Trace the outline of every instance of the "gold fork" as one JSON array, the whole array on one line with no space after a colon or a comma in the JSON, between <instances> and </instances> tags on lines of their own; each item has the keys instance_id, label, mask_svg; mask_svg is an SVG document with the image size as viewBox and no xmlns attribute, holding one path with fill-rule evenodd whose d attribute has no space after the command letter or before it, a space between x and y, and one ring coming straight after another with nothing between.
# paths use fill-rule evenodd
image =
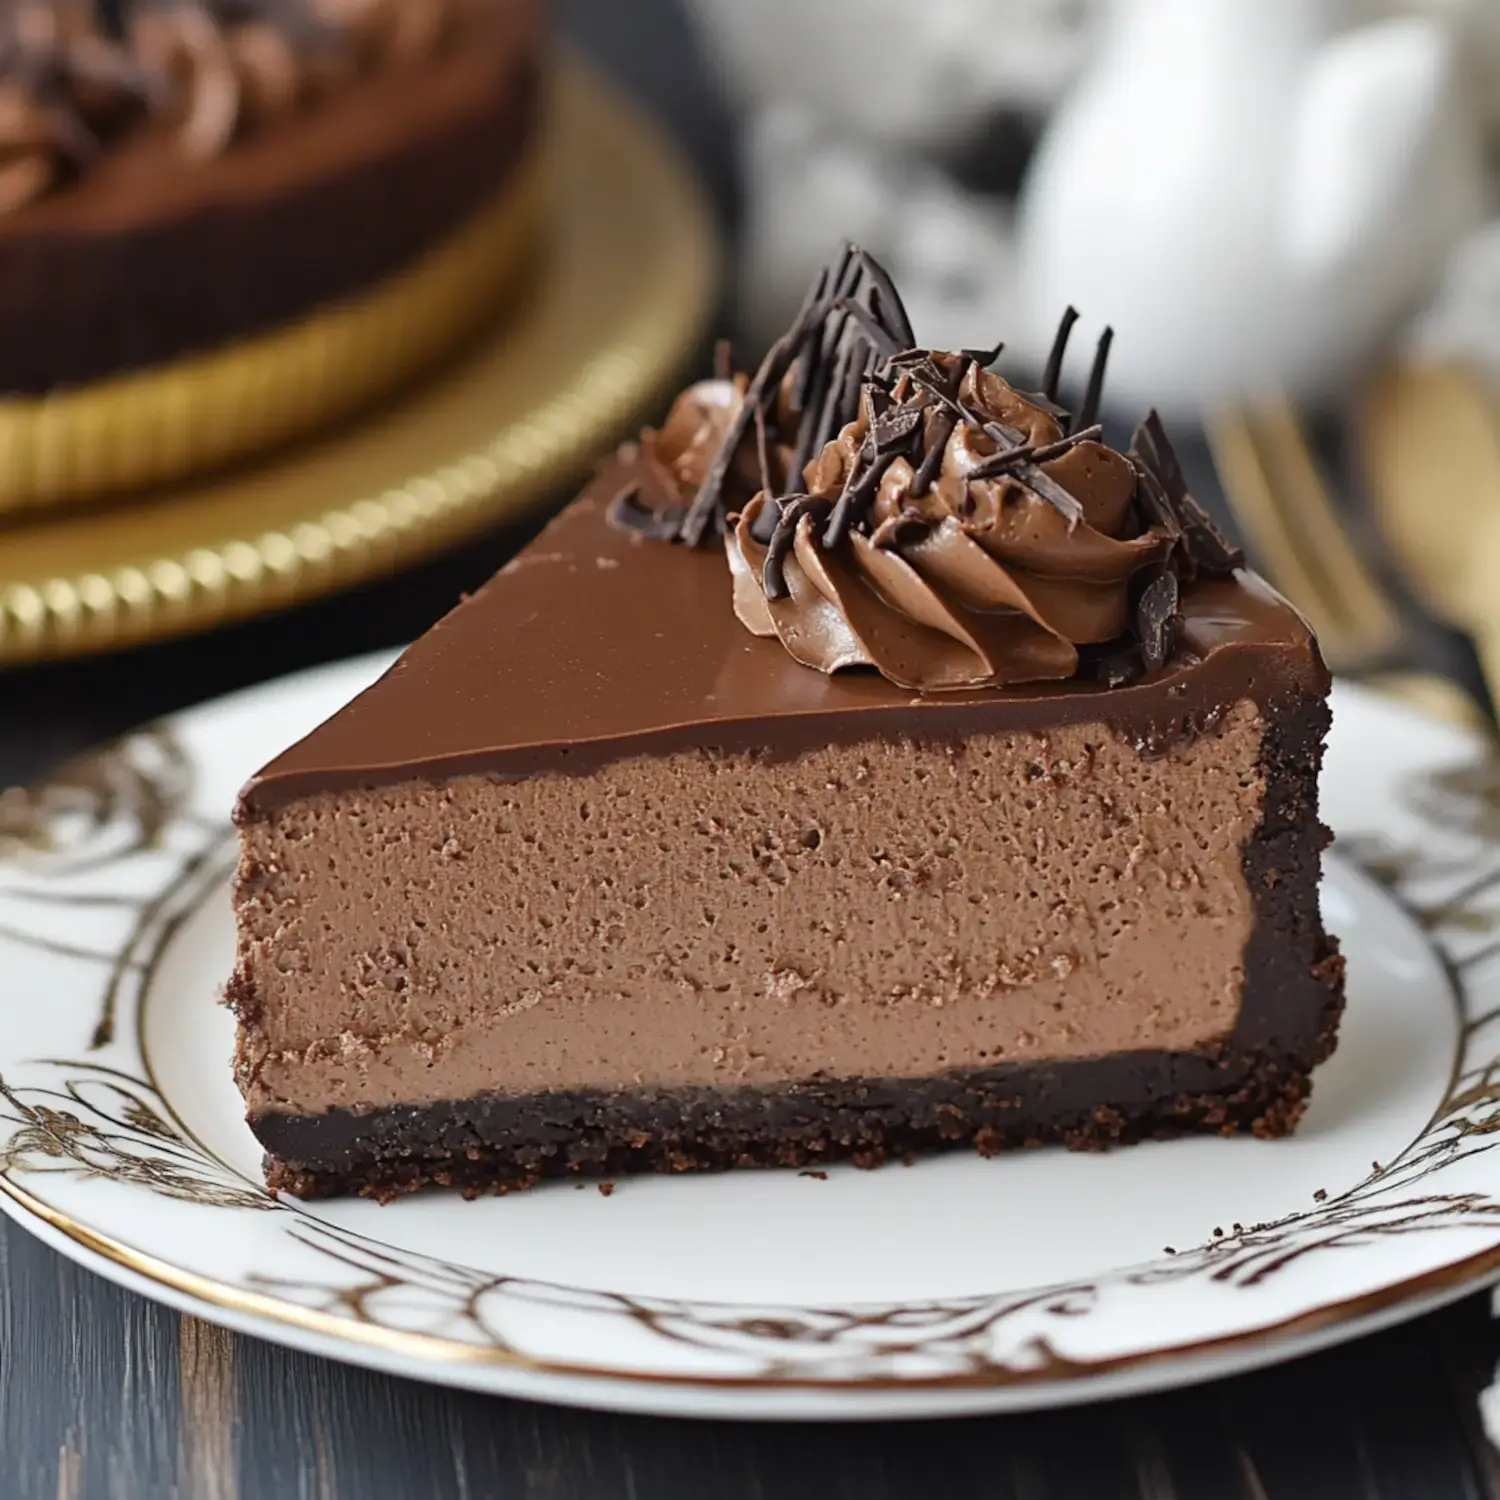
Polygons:
<instances>
[{"instance_id":1,"label":"gold fork","mask_svg":"<svg viewBox=\"0 0 1500 1500\"><path fill-rule=\"evenodd\" d=\"M1400 606L1356 550L1337 511L1319 466L1288 400L1280 396L1250 408L1219 411L1207 423L1209 445L1228 501L1250 552L1272 582L1309 619L1332 671L1361 677L1372 686L1446 720L1480 730L1488 728L1483 709L1455 683L1431 671L1413 669L1401 660L1407 629Z\"/></svg>"}]
</instances>

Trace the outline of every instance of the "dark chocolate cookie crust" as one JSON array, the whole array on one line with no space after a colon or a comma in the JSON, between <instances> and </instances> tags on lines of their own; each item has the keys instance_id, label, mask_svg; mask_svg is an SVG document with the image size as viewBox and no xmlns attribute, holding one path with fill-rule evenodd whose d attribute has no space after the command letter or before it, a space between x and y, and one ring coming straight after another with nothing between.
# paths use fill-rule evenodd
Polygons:
<instances>
[{"instance_id":1,"label":"dark chocolate cookie crust","mask_svg":"<svg viewBox=\"0 0 1500 1500\"><path fill-rule=\"evenodd\" d=\"M1298 693L1267 705L1262 761L1266 791L1262 824L1244 850L1244 868L1257 916L1247 952L1244 1000L1235 1036L1215 1054L1130 1053L1089 1060L965 1071L924 1079L850 1079L758 1089L584 1092L517 1098L495 1096L358 1113L341 1109L317 1116L261 1115L250 1122L266 1149L268 1185L306 1198L356 1193L386 1199L433 1183L475 1193L518 1189L570 1172L599 1176L852 1161L865 1166L938 1150L971 1147L986 1155L1017 1147L1060 1143L1079 1150L1193 1133L1284 1135L1294 1129L1309 1096L1311 1071L1333 1051L1343 1000L1343 961L1322 927L1318 905L1319 858L1329 836L1317 819L1317 777L1330 716L1324 700ZM1185 720L1144 754L1212 728Z\"/></svg>"},{"instance_id":2,"label":"dark chocolate cookie crust","mask_svg":"<svg viewBox=\"0 0 1500 1500\"><path fill-rule=\"evenodd\" d=\"M362 1115L340 1110L319 1117L264 1116L251 1123L267 1148L267 1186L307 1199L355 1193L384 1201L429 1185L459 1188L469 1196L527 1188L571 1173L603 1178L651 1172L709 1171L740 1167L802 1167L849 1160L864 1168L944 1150L971 1147L987 1157L1008 1149L1053 1144L1085 1150L1194 1133L1286 1135L1296 1126L1309 1094L1309 1067L1299 1058L1228 1053L1218 1056L1139 1054L1054 1066L976 1071L918 1080L852 1080L770 1089L558 1094L521 1099L491 1097L419 1107L396 1107Z\"/></svg>"}]
</instances>

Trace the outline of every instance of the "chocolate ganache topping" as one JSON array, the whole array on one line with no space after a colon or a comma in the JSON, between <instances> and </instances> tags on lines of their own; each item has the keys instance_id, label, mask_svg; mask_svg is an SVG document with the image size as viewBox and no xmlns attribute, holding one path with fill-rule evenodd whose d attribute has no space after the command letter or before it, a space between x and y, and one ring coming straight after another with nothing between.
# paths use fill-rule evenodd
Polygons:
<instances>
[{"instance_id":1,"label":"chocolate ganache topping","mask_svg":"<svg viewBox=\"0 0 1500 1500\"><path fill-rule=\"evenodd\" d=\"M0 0L0 214L18 209L91 164L113 141L148 122L164 127L188 158L212 158L243 132L302 107L343 79L390 60L422 55L439 45L460 0Z\"/></svg>"},{"instance_id":2,"label":"chocolate ganache topping","mask_svg":"<svg viewBox=\"0 0 1500 1500\"><path fill-rule=\"evenodd\" d=\"M1076 312L1062 319L1038 394L1020 391L992 370L1003 348L941 352L919 347L887 273L853 245L817 279L794 323L751 378L734 373L722 344L715 377L683 392L660 430L649 430L627 455L610 512L612 522L658 539L696 546L721 536L731 570L735 613L752 634L776 638L797 661L824 672L872 666L898 686L930 692L1089 676L1117 686L1160 668L1173 650L1181 593L1200 573L1227 574L1243 562L1192 496L1157 413L1138 426L1128 454L1108 447L1096 422L1112 333L1099 341L1082 406L1072 413L1057 403L1061 371Z\"/></svg>"}]
</instances>

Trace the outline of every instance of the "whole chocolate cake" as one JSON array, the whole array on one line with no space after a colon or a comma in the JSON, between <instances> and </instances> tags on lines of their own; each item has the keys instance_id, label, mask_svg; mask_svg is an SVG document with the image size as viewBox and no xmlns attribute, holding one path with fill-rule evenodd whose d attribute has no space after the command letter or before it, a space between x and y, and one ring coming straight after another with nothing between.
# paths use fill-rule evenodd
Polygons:
<instances>
[{"instance_id":1,"label":"whole chocolate cake","mask_svg":"<svg viewBox=\"0 0 1500 1500\"><path fill-rule=\"evenodd\" d=\"M536 215L535 152L544 39L540 0L5 0L0 18L0 506L96 496L103 490L169 478L296 434L382 392L481 324L519 264Z\"/></svg>"},{"instance_id":2,"label":"whole chocolate cake","mask_svg":"<svg viewBox=\"0 0 1500 1500\"><path fill-rule=\"evenodd\" d=\"M1058 404L1070 313L1037 393L993 373L1001 351L921 349L882 269L852 247L829 268L752 379L729 368L682 393L663 427L620 452L531 546L410 649L378 683L251 780L240 800L236 1072L273 1186L304 1195L525 1187L553 1175L883 1160L946 1147L1096 1146L1195 1131L1285 1134L1304 1110L1313 1068L1331 1052L1342 1003L1342 963L1319 918L1317 785L1330 681L1306 623L1253 573L1193 500L1159 419L1147 417L1126 453L1107 446L1095 421L1110 340L1101 341L1080 410Z\"/></svg>"}]
</instances>

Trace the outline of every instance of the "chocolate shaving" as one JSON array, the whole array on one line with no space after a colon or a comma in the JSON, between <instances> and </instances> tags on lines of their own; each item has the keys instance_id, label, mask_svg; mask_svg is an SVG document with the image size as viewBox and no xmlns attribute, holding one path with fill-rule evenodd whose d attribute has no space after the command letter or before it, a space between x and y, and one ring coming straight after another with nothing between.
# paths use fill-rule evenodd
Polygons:
<instances>
[{"instance_id":1,"label":"chocolate shaving","mask_svg":"<svg viewBox=\"0 0 1500 1500\"><path fill-rule=\"evenodd\" d=\"M956 413L962 413L956 397L962 380L953 380L936 364L931 351L924 351L921 359L910 362L903 367L904 372L911 382L922 387Z\"/></svg>"},{"instance_id":2,"label":"chocolate shaving","mask_svg":"<svg viewBox=\"0 0 1500 1500\"><path fill-rule=\"evenodd\" d=\"M827 499L800 494L789 498L783 503L780 517L770 540L762 572L763 590L768 601L789 598L790 592L785 575L785 561L794 546L797 526L803 515L810 515L816 524L830 509Z\"/></svg>"},{"instance_id":3,"label":"chocolate shaving","mask_svg":"<svg viewBox=\"0 0 1500 1500\"><path fill-rule=\"evenodd\" d=\"M755 413L755 430L759 476L762 493L768 497L774 494L776 487L773 480L767 430L765 408L757 406Z\"/></svg>"},{"instance_id":4,"label":"chocolate shaving","mask_svg":"<svg viewBox=\"0 0 1500 1500\"><path fill-rule=\"evenodd\" d=\"M731 341L727 339L720 339L715 342L713 365L714 378L725 382L732 380L734 373L733 349Z\"/></svg>"},{"instance_id":5,"label":"chocolate shaving","mask_svg":"<svg viewBox=\"0 0 1500 1500\"><path fill-rule=\"evenodd\" d=\"M943 404L976 429L985 432L1004 451L1026 446L1025 436L1015 429L986 419L983 415L950 395L942 388L941 377L936 380L930 379L920 366L912 366L908 368L913 379L924 386ZM1071 531L1083 520L1083 510L1076 498L1032 462L1025 459L1007 460L1015 463L1015 477L1048 503L1067 521Z\"/></svg>"},{"instance_id":6,"label":"chocolate shaving","mask_svg":"<svg viewBox=\"0 0 1500 1500\"><path fill-rule=\"evenodd\" d=\"M751 524L751 536L761 545L768 545L780 521L783 505L781 500L767 496L765 504L760 508Z\"/></svg>"},{"instance_id":7,"label":"chocolate shaving","mask_svg":"<svg viewBox=\"0 0 1500 1500\"><path fill-rule=\"evenodd\" d=\"M877 381L867 379L862 383L860 391L861 405L867 404L872 424L891 410L893 402L892 394L886 387Z\"/></svg>"},{"instance_id":8,"label":"chocolate shaving","mask_svg":"<svg viewBox=\"0 0 1500 1500\"><path fill-rule=\"evenodd\" d=\"M1033 458L1035 451L1031 444L1023 443L1000 450L969 471L966 477L969 481L980 481L999 477L1011 470L1020 462Z\"/></svg>"},{"instance_id":9,"label":"chocolate shaving","mask_svg":"<svg viewBox=\"0 0 1500 1500\"><path fill-rule=\"evenodd\" d=\"M939 411L932 420L931 430L928 435L926 452L916 469L909 491L910 496L914 499L920 498L926 494L940 472L946 447L956 427L957 419L950 411Z\"/></svg>"},{"instance_id":10,"label":"chocolate shaving","mask_svg":"<svg viewBox=\"0 0 1500 1500\"><path fill-rule=\"evenodd\" d=\"M1110 688L1123 687L1137 680L1146 673L1139 646L1129 646L1098 657L1086 664L1090 667L1093 679Z\"/></svg>"},{"instance_id":11,"label":"chocolate shaving","mask_svg":"<svg viewBox=\"0 0 1500 1500\"><path fill-rule=\"evenodd\" d=\"M1097 441L1102 437L1102 425L1092 424L1073 432L1053 443L1036 449L1031 456L1033 461L1039 464L1051 461L1062 456L1075 447L1084 442Z\"/></svg>"},{"instance_id":12,"label":"chocolate shaving","mask_svg":"<svg viewBox=\"0 0 1500 1500\"><path fill-rule=\"evenodd\" d=\"M960 351L964 359L986 370L990 369L998 360L1006 346L1005 341L1001 340L988 350L980 349L964 349Z\"/></svg>"},{"instance_id":13,"label":"chocolate shaving","mask_svg":"<svg viewBox=\"0 0 1500 1500\"><path fill-rule=\"evenodd\" d=\"M706 473L702 483L678 530L676 539L692 547L700 546L711 528L722 525L723 486L757 410L766 398L766 393L775 391L790 367L807 328L812 322L816 304L810 294L794 326L772 346L752 380L740 408ZM827 275L826 269L820 276L817 286L822 284Z\"/></svg>"},{"instance_id":14,"label":"chocolate shaving","mask_svg":"<svg viewBox=\"0 0 1500 1500\"><path fill-rule=\"evenodd\" d=\"M1056 403L1063 364L1072 329L1079 319L1079 312L1069 304L1062 316L1045 366L1042 383L1042 393L1049 402Z\"/></svg>"},{"instance_id":15,"label":"chocolate shaving","mask_svg":"<svg viewBox=\"0 0 1500 1500\"><path fill-rule=\"evenodd\" d=\"M842 493L836 509L823 534L822 541L825 548L832 549L841 546L853 523L863 520L865 512L873 501L886 472L897 455L893 453L879 455L861 472L856 482Z\"/></svg>"},{"instance_id":16,"label":"chocolate shaving","mask_svg":"<svg viewBox=\"0 0 1500 1500\"><path fill-rule=\"evenodd\" d=\"M1181 538L1181 527L1175 510L1171 505L1160 482L1137 453L1131 453L1128 458L1138 477L1135 500L1146 526L1162 529L1174 542Z\"/></svg>"},{"instance_id":17,"label":"chocolate shaving","mask_svg":"<svg viewBox=\"0 0 1500 1500\"><path fill-rule=\"evenodd\" d=\"M671 541L683 519L684 507L678 502L642 504L642 495L647 486L639 479L632 479L611 500L606 513L608 523L620 529L652 540Z\"/></svg>"},{"instance_id":18,"label":"chocolate shaving","mask_svg":"<svg viewBox=\"0 0 1500 1500\"><path fill-rule=\"evenodd\" d=\"M1087 386L1084 402L1072 424L1070 431L1089 427L1095 423L1100 409L1108 360L1114 337L1113 328L1107 325L1099 339Z\"/></svg>"},{"instance_id":19,"label":"chocolate shaving","mask_svg":"<svg viewBox=\"0 0 1500 1500\"><path fill-rule=\"evenodd\" d=\"M813 393L820 376L826 378L828 357L842 335L843 319L830 319L827 314L828 301L838 297L838 277L826 266L812 289L814 294L805 299L794 326L802 325L802 337L794 358L799 362L798 377L792 388L790 406L795 415L804 415L815 403Z\"/></svg>"},{"instance_id":20,"label":"chocolate shaving","mask_svg":"<svg viewBox=\"0 0 1500 1500\"><path fill-rule=\"evenodd\" d=\"M846 408L845 385L852 377L857 378L857 348L851 340L839 350L836 363L831 367L825 362L820 373L820 382L814 389L818 395L817 405L808 409L803 415L791 469L793 474L800 476L807 465L826 445L836 433L840 418Z\"/></svg>"},{"instance_id":21,"label":"chocolate shaving","mask_svg":"<svg viewBox=\"0 0 1500 1500\"><path fill-rule=\"evenodd\" d=\"M830 548L839 545L847 533L859 495L859 487L865 474L869 472L876 459L873 430L866 433L854 462L846 475L839 497L833 506L830 518L823 537L823 544Z\"/></svg>"},{"instance_id":22,"label":"chocolate shaving","mask_svg":"<svg viewBox=\"0 0 1500 1500\"><path fill-rule=\"evenodd\" d=\"M888 273L875 259L857 247L850 247L872 289L872 303L879 313L886 314L882 320L895 339L897 349L912 347L916 341L905 307Z\"/></svg>"},{"instance_id":23,"label":"chocolate shaving","mask_svg":"<svg viewBox=\"0 0 1500 1500\"><path fill-rule=\"evenodd\" d=\"M873 423L872 429L876 455L897 454L906 451L923 426L924 413L922 409L914 406L899 406L888 410L879 415Z\"/></svg>"},{"instance_id":24,"label":"chocolate shaving","mask_svg":"<svg viewBox=\"0 0 1500 1500\"><path fill-rule=\"evenodd\" d=\"M931 531L932 521L911 505L872 528L870 511L892 462L904 457L912 464L908 500L919 501L939 479L954 430L960 422L986 435L997 451L981 459L962 481L1010 478L1054 508L1073 529L1085 519L1082 504L1044 468L1082 443L1103 441L1098 415L1114 335L1107 327L1098 340L1082 405L1072 417L1055 400L1077 311L1069 307L1058 326L1043 378L1043 392L1028 399L1064 420L1065 435L1040 444L961 398L968 376L995 363L1005 346L946 355L915 345L905 309L884 271L863 251L852 245L814 281L795 321L762 361L690 507L666 498L648 512L639 487L615 498L610 516L633 530L698 545L711 527L722 527L727 479L751 429L764 501L753 525L754 536L767 549L760 579L768 601L789 598L787 564L803 517L809 517L818 546L831 552L858 530L880 548L902 548ZM1218 572L1237 565L1240 557L1193 498L1158 416L1153 412L1137 430L1129 458L1136 476L1135 499L1124 531L1133 536L1151 530L1166 540L1163 559L1137 576L1130 633L1107 646L1081 648L1079 672L1113 688L1162 668L1175 647L1182 584L1200 568ZM778 484L798 484L818 456L863 410L867 424L837 497L775 494ZM730 378L728 350L721 348L715 364L720 378ZM967 495L962 486L955 513L962 519Z\"/></svg>"},{"instance_id":25,"label":"chocolate shaving","mask_svg":"<svg viewBox=\"0 0 1500 1500\"><path fill-rule=\"evenodd\" d=\"M842 298L834 304L834 311L842 313L857 325L883 360L888 360L891 354L899 352L900 345L892 335L878 320L872 311L850 298Z\"/></svg>"},{"instance_id":26,"label":"chocolate shaving","mask_svg":"<svg viewBox=\"0 0 1500 1500\"><path fill-rule=\"evenodd\" d=\"M1151 571L1137 602L1135 624L1143 665L1148 672L1157 671L1166 663L1173 647L1179 607L1179 582L1177 574L1169 565L1161 564Z\"/></svg>"},{"instance_id":27,"label":"chocolate shaving","mask_svg":"<svg viewBox=\"0 0 1500 1500\"><path fill-rule=\"evenodd\" d=\"M1062 456L1082 442L1099 440L1103 428L1096 424L1041 447L1036 447L1024 442L998 452L970 471L968 479L985 479L998 476L1024 460L1038 466Z\"/></svg>"},{"instance_id":28,"label":"chocolate shaving","mask_svg":"<svg viewBox=\"0 0 1500 1500\"><path fill-rule=\"evenodd\" d=\"M874 419L848 476L822 537L823 547L831 549L842 544L851 526L860 520L877 493L886 472L897 457L909 453L922 430L923 414L920 408L905 406L881 411ZM878 387L866 388L871 391L872 410L877 396L885 397Z\"/></svg>"},{"instance_id":29,"label":"chocolate shaving","mask_svg":"<svg viewBox=\"0 0 1500 1500\"><path fill-rule=\"evenodd\" d=\"M1068 524L1070 530L1074 529L1084 518L1083 508L1076 498L1032 462L1022 461L1016 467L1016 477L1041 498L1051 504Z\"/></svg>"},{"instance_id":30,"label":"chocolate shaving","mask_svg":"<svg viewBox=\"0 0 1500 1500\"><path fill-rule=\"evenodd\" d=\"M1189 559L1196 567L1211 573L1224 574L1244 566L1244 553L1235 547L1191 494L1178 458L1157 411L1153 409L1133 434L1132 451L1139 465L1160 488L1161 498L1171 510L1181 534Z\"/></svg>"}]
</instances>

